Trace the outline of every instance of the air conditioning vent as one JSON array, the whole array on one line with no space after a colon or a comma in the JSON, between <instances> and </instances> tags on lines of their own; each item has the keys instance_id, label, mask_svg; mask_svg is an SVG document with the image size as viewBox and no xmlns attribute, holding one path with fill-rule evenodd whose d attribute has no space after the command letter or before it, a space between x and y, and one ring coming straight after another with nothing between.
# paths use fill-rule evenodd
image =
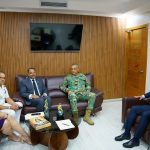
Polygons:
<instances>
[{"instance_id":1,"label":"air conditioning vent","mask_svg":"<svg viewBox=\"0 0 150 150\"><path fill-rule=\"evenodd\" d=\"M65 2L61 3L63 2L50 2L42 1L41 4L41 6L45 6L56 7L67 7L67 3Z\"/></svg>"}]
</instances>

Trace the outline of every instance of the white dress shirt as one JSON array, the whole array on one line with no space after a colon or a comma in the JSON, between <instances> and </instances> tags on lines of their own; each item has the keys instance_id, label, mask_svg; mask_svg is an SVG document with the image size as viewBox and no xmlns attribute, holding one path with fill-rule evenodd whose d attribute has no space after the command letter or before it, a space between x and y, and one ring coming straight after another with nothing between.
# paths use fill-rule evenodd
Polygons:
<instances>
[{"instance_id":1,"label":"white dress shirt","mask_svg":"<svg viewBox=\"0 0 150 150\"><path fill-rule=\"evenodd\" d=\"M36 81L35 79L30 79L33 86L33 81L31 80L34 80L37 88L38 94L41 95ZM29 99L32 99L32 94L30 94L29 97ZM35 96L35 92L34 90L34 94Z\"/></svg>"}]
</instances>

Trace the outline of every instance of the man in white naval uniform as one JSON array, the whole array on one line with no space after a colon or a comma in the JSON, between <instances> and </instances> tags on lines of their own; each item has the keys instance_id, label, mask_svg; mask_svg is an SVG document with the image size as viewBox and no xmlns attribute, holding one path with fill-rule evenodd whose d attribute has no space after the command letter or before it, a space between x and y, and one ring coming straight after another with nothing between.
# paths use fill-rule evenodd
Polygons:
<instances>
[{"instance_id":1,"label":"man in white naval uniform","mask_svg":"<svg viewBox=\"0 0 150 150\"><path fill-rule=\"evenodd\" d=\"M4 112L12 116L19 122L20 120L20 116L23 105L21 102L14 102L13 99L10 98L8 92L8 91L5 85L4 86L5 82L5 73L4 73L0 71L0 111L3 112Z\"/></svg>"}]
</instances>

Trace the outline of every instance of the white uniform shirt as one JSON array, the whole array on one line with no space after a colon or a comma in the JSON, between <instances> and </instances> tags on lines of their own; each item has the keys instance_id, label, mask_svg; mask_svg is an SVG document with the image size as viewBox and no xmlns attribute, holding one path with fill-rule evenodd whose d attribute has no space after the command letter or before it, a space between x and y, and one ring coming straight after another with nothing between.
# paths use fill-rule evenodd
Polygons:
<instances>
[{"instance_id":1,"label":"white uniform shirt","mask_svg":"<svg viewBox=\"0 0 150 150\"><path fill-rule=\"evenodd\" d=\"M6 88L3 84L1 88L0 86L0 105L6 104L5 103L5 99L9 98L9 96L7 88Z\"/></svg>"}]
</instances>

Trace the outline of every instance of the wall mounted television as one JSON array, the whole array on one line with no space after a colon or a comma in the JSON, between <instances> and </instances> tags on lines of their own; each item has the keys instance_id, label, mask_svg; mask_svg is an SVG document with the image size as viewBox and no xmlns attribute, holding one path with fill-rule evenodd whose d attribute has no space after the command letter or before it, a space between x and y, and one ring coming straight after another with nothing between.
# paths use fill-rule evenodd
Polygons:
<instances>
[{"instance_id":1,"label":"wall mounted television","mask_svg":"<svg viewBox=\"0 0 150 150\"><path fill-rule=\"evenodd\" d=\"M31 51L36 51L41 52L39 51L49 52L56 51L61 52L68 51L80 51L80 48L82 36L83 24L69 24L51 23L30 23L30 39Z\"/></svg>"}]
</instances>

